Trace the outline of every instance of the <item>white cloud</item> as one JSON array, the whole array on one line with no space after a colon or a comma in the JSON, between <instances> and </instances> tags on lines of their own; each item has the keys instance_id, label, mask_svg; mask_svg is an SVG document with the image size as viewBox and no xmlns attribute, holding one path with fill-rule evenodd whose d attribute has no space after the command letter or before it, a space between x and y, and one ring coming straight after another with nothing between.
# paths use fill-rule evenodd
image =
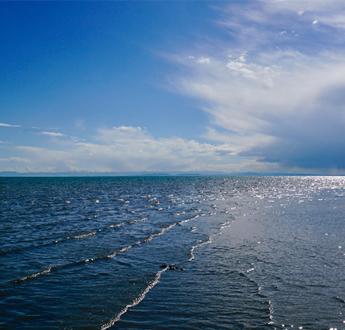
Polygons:
<instances>
[{"instance_id":1,"label":"white cloud","mask_svg":"<svg viewBox=\"0 0 345 330\"><path fill-rule=\"evenodd\" d=\"M221 13L217 23L227 30L231 36L231 47L237 46L252 51L261 46L276 48L296 47L305 50L311 46L315 48L326 48L324 43L328 44L328 48L344 44L345 12L345 2L342 0L309 0L253 0L242 2L230 2Z\"/></svg>"},{"instance_id":2,"label":"white cloud","mask_svg":"<svg viewBox=\"0 0 345 330\"><path fill-rule=\"evenodd\" d=\"M221 132L214 128L209 127L204 137L210 141L222 144L226 143L226 145L231 149L233 156L238 155L254 148L258 146L265 146L270 145L275 139L271 136L259 133L251 135L240 135L232 134Z\"/></svg>"},{"instance_id":3,"label":"white cloud","mask_svg":"<svg viewBox=\"0 0 345 330\"><path fill-rule=\"evenodd\" d=\"M345 29L345 13L343 14L334 14L326 16L321 19L321 23L338 28Z\"/></svg>"},{"instance_id":4,"label":"white cloud","mask_svg":"<svg viewBox=\"0 0 345 330\"><path fill-rule=\"evenodd\" d=\"M343 0L256 0L231 4L223 11L218 23L231 36L222 40L212 40L211 45L199 45L195 49L184 50L183 55L173 54L164 56L183 68L184 74L176 77L174 88L180 92L196 98L210 118L203 137L204 142L176 137L154 137L143 127L121 126L101 129L91 138L81 141L77 138L53 140L50 148L23 145L15 148L11 157L0 159L0 167L3 171L12 167L19 171L93 171L116 172L145 171L225 171L229 172L252 171L296 170L317 168L328 169L345 169L345 136L345 50L344 46L345 4ZM41 134L53 137L62 137L62 133L42 130ZM17 125L1 124L0 127L18 127Z\"/></svg>"},{"instance_id":5,"label":"white cloud","mask_svg":"<svg viewBox=\"0 0 345 330\"><path fill-rule=\"evenodd\" d=\"M0 127L9 128L17 128L22 126L18 125L17 125L5 123L0 123Z\"/></svg>"},{"instance_id":6,"label":"white cloud","mask_svg":"<svg viewBox=\"0 0 345 330\"><path fill-rule=\"evenodd\" d=\"M282 11L286 10L290 11L295 12L301 15L308 11L313 12L333 12L336 10L343 9L345 8L345 4L343 0L259 0L260 4L266 8L273 11Z\"/></svg>"},{"instance_id":7,"label":"white cloud","mask_svg":"<svg viewBox=\"0 0 345 330\"><path fill-rule=\"evenodd\" d=\"M222 24L223 28L230 31L233 37L232 43L218 42L218 47L209 47L210 60L208 66L199 66L197 61L185 60L183 56L174 56L178 65L183 65L186 73L176 79L175 90L196 98L204 104L202 109L211 116L211 127L206 134L207 138L220 143L227 143L235 154L257 157L258 162L271 162L283 166L310 168L345 168L345 157L343 153L345 146L344 132L345 128L345 49L332 43L343 35L343 31L336 32L327 30L324 25L340 28L342 24L342 15L336 20L330 21L341 8L345 8L345 1L330 1L328 6L324 1L296 1L260 0L250 2L246 5L232 5L223 13ZM281 34L288 26L294 26L296 30ZM313 33L322 33L315 44ZM312 16L316 25L317 29L311 28ZM191 59L197 59L197 55L191 55ZM203 50L207 50L207 45L203 45Z\"/></svg>"},{"instance_id":8,"label":"white cloud","mask_svg":"<svg viewBox=\"0 0 345 330\"><path fill-rule=\"evenodd\" d=\"M59 132L53 131L42 131L38 134L43 135L44 135L52 137L63 137L64 135L64 134Z\"/></svg>"},{"instance_id":9,"label":"white cloud","mask_svg":"<svg viewBox=\"0 0 345 330\"><path fill-rule=\"evenodd\" d=\"M70 140L45 148L33 146L17 146L14 150L15 155L11 158L0 160L0 170L9 170L14 168L18 171L31 172L92 171L98 172L165 171L226 171L235 172L247 170L261 170L267 167L258 163L251 157L242 157L234 156L231 143L203 143L193 140L184 139L177 137L155 138L146 130L140 127L122 126L118 127L100 129L91 141L83 142L74 142Z\"/></svg>"},{"instance_id":10,"label":"white cloud","mask_svg":"<svg viewBox=\"0 0 345 330\"><path fill-rule=\"evenodd\" d=\"M297 15L302 16L302 20L308 20L313 17L312 24L315 25L320 24L337 29L345 29L345 2L342 0L259 0L258 2L261 7L260 9L267 21L268 20L278 14L297 13Z\"/></svg>"},{"instance_id":11,"label":"white cloud","mask_svg":"<svg viewBox=\"0 0 345 330\"><path fill-rule=\"evenodd\" d=\"M210 62L210 58L208 57L201 57L197 59L197 62L201 64L209 64Z\"/></svg>"},{"instance_id":12,"label":"white cloud","mask_svg":"<svg viewBox=\"0 0 345 330\"><path fill-rule=\"evenodd\" d=\"M245 62L233 60L229 62L227 58L213 58L210 65L206 67L195 66L189 67L188 73L176 82L180 91L204 101L206 105L204 110L211 115L214 125L226 130L227 134L222 133L223 141L233 140L237 144L236 150L243 152L247 151L254 155L254 148L269 146L283 138L285 142L294 137L303 137L299 144L319 143L320 138L342 145L345 122L344 92L345 88L345 61L343 56L332 54L320 54L316 56L307 56L303 54L279 51L274 53L270 52L257 54L255 58ZM323 122L325 116L328 120ZM333 164L337 166L342 164Z\"/></svg>"}]
</instances>

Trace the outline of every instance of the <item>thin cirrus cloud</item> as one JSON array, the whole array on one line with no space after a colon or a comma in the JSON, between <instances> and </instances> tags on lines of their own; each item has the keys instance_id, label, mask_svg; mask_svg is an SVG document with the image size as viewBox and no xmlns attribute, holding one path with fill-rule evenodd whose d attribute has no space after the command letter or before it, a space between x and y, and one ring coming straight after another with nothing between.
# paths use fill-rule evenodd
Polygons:
<instances>
[{"instance_id":1,"label":"thin cirrus cloud","mask_svg":"<svg viewBox=\"0 0 345 330\"><path fill-rule=\"evenodd\" d=\"M213 43L209 49L203 44L203 55L177 55L173 57L179 65L184 67L186 73L176 78L174 88L180 92L195 98L203 103L203 110L211 116L210 126L205 135L209 140L231 144L239 156L252 157L262 164L275 164L283 168L335 170L345 169L345 156L343 152L345 145L345 59L345 50L340 42L343 38L343 26L340 22L345 9L345 3L341 1L329 1L327 7L324 1L287 1L270 0L266 1L251 1L241 5L231 5L222 10L218 24L229 36L230 41L224 40L215 48ZM312 23L317 19L317 24Z\"/></svg>"}]
</instances>

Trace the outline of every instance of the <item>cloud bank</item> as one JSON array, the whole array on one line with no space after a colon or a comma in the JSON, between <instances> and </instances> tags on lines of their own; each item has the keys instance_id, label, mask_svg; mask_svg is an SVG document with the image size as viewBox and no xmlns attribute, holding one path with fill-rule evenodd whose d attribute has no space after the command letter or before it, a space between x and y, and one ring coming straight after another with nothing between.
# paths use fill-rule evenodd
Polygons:
<instances>
[{"instance_id":1,"label":"cloud bank","mask_svg":"<svg viewBox=\"0 0 345 330\"><path fill-rule=\"evenodd\" d=\"M169 77L173 90L196 99L201 111L208 113L209 122L203 136L192 139L177 137L155 137L142 127L122 126L100 129L83 140L54 130L31 128L31 132L41 136L42 142L34 145L2 143L0 147L5 155L0 158L0 170L27 172L59 172L72 171L103 172L154 172L215 171L230 172L261 171L345 173L345 4L343 0L244 0L216 7L220 19L214 22L222 33L201 37L195 47L173 52L166 57L178 67L174 79ZM0 128L22 127L14 124L0 123Z\"/></svg>"},{"instance_id":2,"label":"cloud bank","mask_svg":"<svg viewBox=\"0 0 345 330\"><path fill-rule=\"evenodd\" d=\"M249 157L242 157L234 156L231 146L225 143L215 144L198 142L194 140L183 139L178 137L162 138L155 138L146 130L140 127L120 126L118 127L100 129L90 141L76 141L65 136L65 140L56 140L54 145L48 147L37 147L25 145L16 146L12 151L13 156L5 158L0 158L0 168L5 171L32 172L72 172L76 171L97 172L149 172L218 171L239 171L249 169L262 171L262 167Z\"/></svg>"},{"instance_id":3,"label":"cloud bank","mask_svg":"<svg viewBox=\"0 0 345 330\"><path fill-rule=\"evenodd\" d=\"M202 101L204 105L203 110L210 115L211 121L206 137L210 140L229 143L240 156L253 157L258 161L267 164L273 163L286 168L295 168L333 170L345 168L345 76L345 50L342 43L345 25L341 23L345 17L345 3L341 1L299 1L269 0L267 1L253 1L229 6L222 10L219 22L221 28L228 32L229 41L223 40L215 45L203 47L203 54L181 55L173 56L178 64L185 67L186 73L175 81L175 87L178 91Z\"/></svg>"}]
</instances>

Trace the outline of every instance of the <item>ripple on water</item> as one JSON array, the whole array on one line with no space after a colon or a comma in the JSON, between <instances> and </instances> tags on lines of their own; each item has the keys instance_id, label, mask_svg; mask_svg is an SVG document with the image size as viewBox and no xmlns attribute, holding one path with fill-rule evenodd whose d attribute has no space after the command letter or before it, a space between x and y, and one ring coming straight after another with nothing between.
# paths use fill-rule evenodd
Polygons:
<instances>
[{"instance_id":1,"label":"ripple on water","mask_svg":"<svg viewBox=\"0 0 345 330\"><path fill-rule=\"evenodd\" d=\"M10 321L14 328L29 328L38 323L42 329L52 326L69 328L98 327L105 329L114 325L127 314L127 324L134 327L138 325L167 324L173 329L187 327L221 329L222 324L230 324L240 329L260 324L260 329L276 327L281 328L342 328L343 320L339 312L345 305L342 293L345 289L342 272L344 266L343 249L344 225L343 220L344 208L342 201L345 189L345 178L304 177L304 178L142 178L88 178L30 179L2 180L0 194L0 211L6 221L0 223L0 230L6 233L0 245L1 261L5 260L1 275L5 288L10 294L1 305L7 319L0 317L0 325ZM185 271L162 275L166 270L155 271L162 263L182 265ZM34 317L36 308L42 311L39 321ZM11 283L27 285L10 286L8 279L19 277ZM201 250L202 245L209 244L212 238L212 245ZM23 300L12 303L19 294ZM62 320L60 325L53 322L57 319ZM309 309L303 300L308 300Z\"/></svg>"}]
</instances>

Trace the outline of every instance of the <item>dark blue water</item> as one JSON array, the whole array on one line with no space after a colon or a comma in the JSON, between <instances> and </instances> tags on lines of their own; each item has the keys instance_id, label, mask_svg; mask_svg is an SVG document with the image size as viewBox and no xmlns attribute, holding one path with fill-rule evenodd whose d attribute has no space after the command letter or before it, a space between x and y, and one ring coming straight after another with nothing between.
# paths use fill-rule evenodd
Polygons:
<instances>
[{"instance_id":1,"label":"dark blue water","mask_svg":"<svg viewBox=\"0 0 345 330\"><path fill-rule=\"evenodd\" d=\"M0 327L6 329L267 329L345 329L345 177L123 177L119 178L0 178Z\"/></svg>"}]
</instances>

